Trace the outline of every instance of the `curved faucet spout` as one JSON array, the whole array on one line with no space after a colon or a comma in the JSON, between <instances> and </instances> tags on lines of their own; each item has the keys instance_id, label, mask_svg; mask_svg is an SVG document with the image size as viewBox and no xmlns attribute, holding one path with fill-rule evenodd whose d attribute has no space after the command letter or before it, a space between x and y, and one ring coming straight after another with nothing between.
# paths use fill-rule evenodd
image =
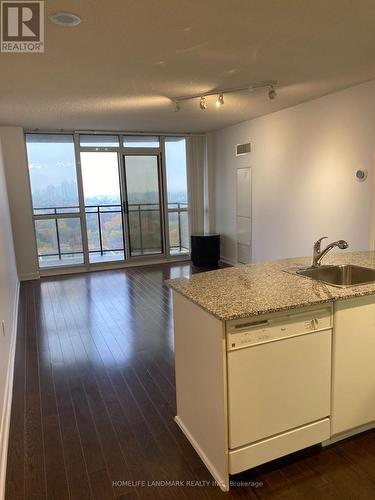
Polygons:
<instances>
[{"instance_id":1,"label":"curved faucet spout","mask_svg":"<svg viewBox=\"0 0 375 500\"><path fill-rule=\"evenodd\" d=\"M313 260L312 267L319 267L324 256L331 250L336 247L341 248L339 249L344 249L348 248L349 244L344 240L339 240L331 243L327 245L325 249L321 250L321 241L327 237L323 237L319 239L314 243Z\"/></svg>"}]
</instances>

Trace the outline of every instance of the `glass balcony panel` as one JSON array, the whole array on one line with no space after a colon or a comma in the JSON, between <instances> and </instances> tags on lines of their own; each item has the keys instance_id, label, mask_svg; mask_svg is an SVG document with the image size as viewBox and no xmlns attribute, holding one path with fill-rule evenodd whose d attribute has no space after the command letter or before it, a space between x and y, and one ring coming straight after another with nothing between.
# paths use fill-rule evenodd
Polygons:
<instances>
[{"instance_id":1,"label":"glass balcony panel","mask_svg":"<svg viewBox=\"0 0 375 500\"><path fill-rule=\"evenodd\" d=\"M83 264L84 260L81 233L81 226L79 218L51 218L53 219L35 220L36 239L37 243L39 265L41 268L52 267L58 267Z\"/></svg>"},{"instance_id":2,"label":"glass balcony panel","mask_svg":"<svg viewBox=\"0 0 375 500\"><path fill-rule=\"evenodd\" d=\"M89 252L100 251L100 241L99 228L98 217L96 212L92 213L93 212L86 212L86 220L87 232L88 240Z\"/></svg>"},{"instance_id":3,"label":"glass balcony panel","mask_svg":"<svg viewBox=\"0 0 375 500\"><path fill-rule=\"evenodd\" d=\"M181 253L189 253L190 247L189 223L188 218L188 212L186 211L180 213L181 235L181 244L182 248Z\"/></svg>"},{"instance_id":4,"label":"glass balcony panel","mask_svg":"<svg viewBox=\"0 0 375 500\"><path fill-rule=\"evenodd\" d=\"M111 213L101 212L101 224L102 234L103 248L106 250L123 250L122 216L120 209L117 213Z\"/></svg>"},{"instance_id":5,"label":"glass balcony panel","mask_svg":"<svg viewBox=\"0 0 375 500\"><path fill-rule=\"evenodd\" d=\"M180 245L179 231L178 218L178 213L176 212L169 212L168 216L169 228L169 243L171 251L176 251L179 249Z\"/></svg>"},{"instance_id":6,"label":"glass balcony panel","mask_svg":"<svg viewBox=\"0 0 375 500\"><path fill-rule=\"evenodd\" d=\"M41 256L53 254L58 254L57 234L56 225L56 219L49 219L45 220L35 220L36 236L38 252L38 255Z\"/></svg>"},{"instance_id":7,"label":"glass balcony panel","mask_svg":"<svg viewBox=\"0 0 375 500\"><path fill-rule=\"evenodd\" d=\"M188 215L187 211L182 211L178 210L176 211L171 211L168 213L169 229L169 239L170 251L171 255L187 254L189 253L190 243L189 231L188 222Z\"/></svg>"}]
</instances>

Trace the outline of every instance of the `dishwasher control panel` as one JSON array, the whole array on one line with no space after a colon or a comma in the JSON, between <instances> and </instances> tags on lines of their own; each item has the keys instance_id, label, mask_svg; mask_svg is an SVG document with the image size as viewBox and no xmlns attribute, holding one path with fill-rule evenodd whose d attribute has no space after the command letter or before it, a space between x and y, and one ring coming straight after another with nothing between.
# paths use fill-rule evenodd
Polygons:
<instances>
[{"instance_id":1,"label":"dishwasher control panel","mask_svg":"<svg viewBox=\"0 0 375 500\"><path fill-rule=\"evenodd\" d=\"M283 313L274 313L270 315L230 321L227 324L227 349L228 351L279 340L286 338L328 329L332 327L332 321L331 306L314 309L302 310L293 312Z\"/></svg>"}]
</instances>

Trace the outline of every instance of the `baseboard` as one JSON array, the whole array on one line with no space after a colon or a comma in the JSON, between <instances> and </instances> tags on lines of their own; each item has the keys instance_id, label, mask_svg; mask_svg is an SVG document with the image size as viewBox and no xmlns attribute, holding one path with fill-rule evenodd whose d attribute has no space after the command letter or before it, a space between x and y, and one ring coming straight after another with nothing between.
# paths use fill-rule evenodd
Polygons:
<instances>
[{"instance_id":1,"label":"baseboard","mask_svg":"<svg viewBox=\"0 0 375 500\"><path fill-rule=\"evenodd\" d=\"M221 256L220 259L220 261L226 264L228 264L232 266L236 266L239 264L237 263L232 259L231 259Z\"/></svg>"},{"instance_id":2,"label":"baseboard","mask_svg":"<svg viewBox=\"0 0 375 500\"><path fill-rule=\"evenodd\" d=\"M39 272L35 272L33 273L20 274L19 277L20 282L25 281L35 280L40 278L40 276Z\"/></svg>"},{"instance_id":3,"label":"baseboard","mask_svg":"<svg viewBox=\"0 0 375 500\"><path fill-rule=\"evenodd\" d=\"M370 422L370 423L357 427L348 431L345 431L341 433L335 435L329 439L323 442L322 441L322 446L325 447L356 435L367 431L372 430L375 428L375 422Z\"/></svg>"},{"instance_id":4,"label":"baseboard","mask_svg":"<svg viewBox=\"0 0 375 500\"><path fill-rule=\"evenodd\" d=\"M199 456L204 463L211 474L222 491L229 492L229 475L227 479L221 478L219 474L215 468L202 449L178 416L175 416L175 421L182 431Z\"/></svg>"},{"instance_id":5,"label":"baseboard","mask_svg":"<svg viewBox=\"0 0 375 500\"><path fill-rule=\"evenodd\" d=\"M8 363L4 395L4 400L3 411L1 416L0 437L0 498L5 499L5 484L6 478L7 458L9 434L12 400L13 382L14 368L15 350L17 333L18 319L19 297L20 283L18 282L15 295L15 299L13 313L13 324Z\"/></svg>"}]
</instances>

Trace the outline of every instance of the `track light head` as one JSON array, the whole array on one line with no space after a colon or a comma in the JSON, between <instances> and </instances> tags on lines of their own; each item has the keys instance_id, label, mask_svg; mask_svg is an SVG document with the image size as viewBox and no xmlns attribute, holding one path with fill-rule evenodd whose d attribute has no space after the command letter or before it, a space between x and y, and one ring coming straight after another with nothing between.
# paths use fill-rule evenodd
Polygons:
<instances>
[{"instance_id":1,"label":"track light head","mask_svg":"<svg viewBox=\"0 0 375 500\"><path fill-rule=\"evenodd\" d=\"M174 102L174 111L177 112L180 110L180 105L178 101L176 99Z\"/></svg>"},{"instance_id":2,"label":"track light head","mask_svg":"<svg viewBox=\"0 0 375 500\"><path fill-rule=\"evenodd\" d=\"M277 94L274 88L273 87L272 85L269 89L268 94L269 99L272 100L276 98L277 96Z\"/></svg>"},{"instance_id":3,"label":"track light head","mask_svg":"<svg viewBox=\"0 0 375 500\"><path fill-rule=\"evenodd\" d=\"M199 105L201 110L205 110L207 107L206 99L205 96L201 96Z\"/></svg>"},{"instance_id":4,"label":"track light head","mask_svg":"<svg viewBox=\"0 0 375 500\"><path fill-rule=\"evenodd\" d=\"M224 100L223 93L220 93L218 96L218 98L216 102L216 106L219 107L223 105L224 105Z\"/></svg>"}]
</instances>

